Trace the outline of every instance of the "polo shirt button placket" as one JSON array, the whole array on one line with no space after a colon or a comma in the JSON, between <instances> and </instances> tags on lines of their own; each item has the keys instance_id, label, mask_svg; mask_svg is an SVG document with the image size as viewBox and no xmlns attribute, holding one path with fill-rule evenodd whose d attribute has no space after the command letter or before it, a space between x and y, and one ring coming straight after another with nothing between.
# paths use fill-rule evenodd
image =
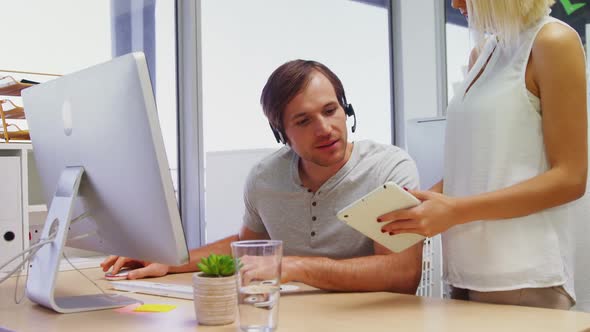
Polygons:
<instances>
[{"instance_id":1,"label":"polo shirt button placket","mask_svg":"<svg viewBox=\"0 0 590 332\"><path fill-rule=\"evenodd\" d=\"M314 232L315 226L316 216L314 216L315 212L314 205L315 207L315 200L317 193L312 192L310 188L309 192L313 195L310 197L311 205L310 209L311 213L311 229L310 234L311 238L311 242L313 245L313 238L315 235L315 230Z\"/></svg>"},{"instance_id":2,"label":"polo shirt button placket","mask_svg":"<svg viewBox=\"0 0 590 332\"><path fill-rule=\"evenodd\" d=\"M311 221L312 219L312 230L310 233L310 234L312 238L316 236L316 232L317 231L313 230L316 226L315 227L315 222L317 219L317 217L316 216L312 216ZM311 206L312 204L312 214L314 214L315 213L314 208L315 207L317 206L317 202L316 201L312 201ZM311 199L315 199L315 196L314 198ZM316 196L318 195L313 195ZM318 193L319 195L319 192Z\"/></svg>"}]
</instances>

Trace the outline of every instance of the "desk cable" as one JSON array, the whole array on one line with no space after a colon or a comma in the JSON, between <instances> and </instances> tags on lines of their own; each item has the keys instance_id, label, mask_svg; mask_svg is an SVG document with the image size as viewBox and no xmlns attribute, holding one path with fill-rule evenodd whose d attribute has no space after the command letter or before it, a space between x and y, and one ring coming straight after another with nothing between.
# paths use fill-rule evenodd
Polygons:
<instances>
[{"instance_id":1,"label":"desk cable","mask_svg":"<svg viewBox=\"0 0 590 332\"><path fill-rule=\"evenodd\" d=\"M18 297L18 288L20 276L20 273L17 273L16 278L15 285L14 300L16 304L20 304L26 295L26 285L28 281L29 271L30 264L27 264L25 285L22 296ZM40 242L36 244L40 246L33 252L23 259L23 263L19 265L16 269L8 274L8 277L13 274L17 272L23 264L29 262L33 255L44 245L52 241L56 237L54 235L49 239L48 239L42 243ZM106 293L97 285L79 270L69 259L66 255L64 250L63 255L64 259L68 262L71 267L81 273L85 278L89 280L106 295ZM90 236L97 232L92 232L90 233L84 234L68 239L69 240L76 240ZM18 256L22 255L26 252L22 252ZM4 281L3 279L0 283ZM15 259L13 258L11 261Z\"/></svg>"},{"instance_id":2,"label":"desk cable","mask_svg":"<svg viewBox=\"0 0 590 332\"><path fill-rule=\"evenodd\" d=\"M15 268L8 272L7 272L5 276L0 277L0 284L5 281L17 272L15 285L14 300L16 304L20 304L26 295L26 284L28 281L30 261L39 250L46 245L52 243L55 239L58 231L55 231L46 238L40 238L38 242L32 245L27 249L17 254L0 266L0 271L17 259L24 256L22 262L18 264ZM26 278L24 291L20 299L18 296L18 287L20 275L19 272L25 264L27 264ZM63 251L63 256L70 265L98 288L103 294L111 296L119 296L116 294L108 294L99 286L76 267L69 259ZM71 225L83 219L90 214L86 212L72 219L69 225ZM87 237L97 232L95 231L84 234L68 239L69 240L76 240ZM25 257L24 255L28 253Z\"/></svg>"},{"instance_id":3,"label":"desk cable","mask_svg":"<svg viewBox=\"0 0 590 332\"><path fill-rule=\"evenodd\" d=\"M118 294L109 294L105 292L103 288L99 286L96 282L91 279L73 264L66 255L64 251L63 254L63 256L65 259L70 265L74 269L78 272L85 278L92 283L95 287L99 289L102 294L109 296L118 296Z\"/></svg>"},{"instance_id":4,"label":"desk cable","mask_svg":"<svg viewBox=\"0 0 590 332\"><path fill-rule=\"evenodd\" d=\"M27 266L27 278L28 280L29 266L29 262L32 257L44 246L48 244L53 242L56 236L56 233L52 233L48 238L44 239L40 239L39 242L29 247L29 248L14 256L1 266L0 265L0 270L1 270L18 258L28 253L30 253L23 258L22 262L18 265L5 276L0 279L0 284L4 282L14 274L17 273L17 277L15 287L14 299L16 304L20 304L20 303L24 297L24 293L20 300L17 295L18 283L20 274L19 272L25 263ZM25 286L25 294L26 292L26 284Z\"/></svg>"},{"instance_id":5,"label":"desk cable","mask_svg":"<svg viewBox=\"0 0 590 332\"><path fill-rule=\"evenodd\" d=\"M7 266L15 260L24 255L29 253L23 260L19 265L9 272L5 276L0 279L0 284L6 280L10 277L16 272L21 269L23 265L29 261L35 253L41 249L44 246L54 241L56 235L52 233L47 239L42 239L37 243L31 246L27 249L19 253L11 258L1 266L0 265L0 270L4 269Z\"/></svg>"},{"instance_id":6,"label":"desk cable","mask_svg":"<svg viewBox=\"0 0 590 332\"><path fill-rule=\"evenodd\" d=\"M0 282L1 283L8 279L12 275L20 270L25 263L27 263L27 267L25 285L23 292L23 294L19 299L18 294L18 286L20 277L20 273L17 274L15 284L14 300L16 304L20 304L26 295L26 289L28 280L30 263L29 265L28 263L35 254L45 245L52 242L56 238L57 231L53 231L47 239L40 238L38 242L8 261L7 263L0 268L0 271L5 266L19 257L23 255L34 248L36 248L36 250L23 258L23 262L13 270L4 278ZM87 217L90 213L86 212L74 218L70 222L70 226L83 219Z\"/></svg>"}]
</instances>

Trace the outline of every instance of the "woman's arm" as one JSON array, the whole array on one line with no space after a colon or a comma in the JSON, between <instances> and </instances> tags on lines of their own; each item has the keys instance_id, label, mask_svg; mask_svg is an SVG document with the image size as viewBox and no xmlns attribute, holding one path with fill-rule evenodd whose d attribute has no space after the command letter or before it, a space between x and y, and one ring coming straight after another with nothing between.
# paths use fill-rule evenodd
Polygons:
<instances>
[{"instance_id":1,"label":"woman's arm","mask_svg":"<svg viewBox=\"0 0 590 332\"><path fill-rule=\"evenodd\" d=\"M520 217L570 202L584 195L587 178L588 159L585 61L584 54L577 35L574 31L560 24L549 24L542 29L534 42L530 67L535 82L538 86L541 102L544 142L550 169L546 172L530 179L503 189L474 196L455 198L432 192L413 191L413 195L424 201L420 206L411 209L391 212L378 218L383 222L396 221L383 227L383 230L396 234L411 232L431 236L442 232L455 225L478 220L493 220Z\"/></svg>"},{"instance_id":2,"label":"woman's arm","mask_svg":"<svg viewBox=\"0 0 590 332\"><path fill-rule=\"evenodd\" d=\"M546 26L540 31L534 43L529 67L538 89L541 102L544 146L550 167L549 171L531 179L499 191L458 200L459 208L468 220L495 219L517 217L567 203L583 196L586 188L588 151L587 140L587 111L585 58L576 32L558 23L554 23ZM502 209L496 208L503 205Z\"/></svg>"},{"instance_id":3,"label":"woman's arm","mask_svg":"<svg viewBox=\"0 0 590 332\"><path fill-rule=\"evenodd\" d=\"M442 193L443 191L443 180L441 180L438 182L429 189L429 191L438 193Z\"/></svg>"}]
</instances>

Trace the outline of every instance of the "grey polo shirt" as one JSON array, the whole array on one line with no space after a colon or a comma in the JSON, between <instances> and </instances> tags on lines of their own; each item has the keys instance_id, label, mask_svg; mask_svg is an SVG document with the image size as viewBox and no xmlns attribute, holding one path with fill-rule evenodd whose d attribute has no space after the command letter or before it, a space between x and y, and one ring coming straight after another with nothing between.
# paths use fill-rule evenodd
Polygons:
<instances>
[{"instance_id":1,"label":"grey polo shirt","mask_svg":"<svg viewBox=\"0 0 590 332\"><path fill-rule=\"evenodd\" d=\"M387 181L391 181L408 188L419 188L419 183L417 169L414 162L406 152L395 146L366 141L354 142L352 153L347 163L334 175L323 184L315 193L302 185L298 169L299 157L287 146L266 157L251 170L246 182L244 193L245 208L244 225L253 232L268 233L271 239L282 240L284 245L283 251L285 256L321 256L340 259L370 255L374 254L373 241L356 230L337 219L336 215L338 211ZM377 222L370 220L366 222Z\"/></svg>"}]
</instances>

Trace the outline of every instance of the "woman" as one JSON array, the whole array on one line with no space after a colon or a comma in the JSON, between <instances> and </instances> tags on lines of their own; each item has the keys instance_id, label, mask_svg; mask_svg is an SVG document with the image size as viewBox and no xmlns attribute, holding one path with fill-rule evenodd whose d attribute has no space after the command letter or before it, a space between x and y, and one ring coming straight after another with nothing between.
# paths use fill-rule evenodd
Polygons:
<instances>
[{"instance_id":1,"label":"woman","mask_svg":"<svg viewBox=\"0 0 590 332\"><path fill-rule=\"evenodd\" d=\"M432 236L443 232L444 279L452 286L452 297L485 302L567 309L575 303L573 283L573 242L569 238L577 207L569 203L584 195L587 175L587 127L585 62L582 45L576 32L564 23L547 15L554 0L453 0L452 5L468 18L470 29L479 34L482 46L474 48L470 57L469 70L462 92L455 96L448 106L445 148L445 167L443 180L426 192L412 191L423 203L415 208L392 212L379 217L378 221L384 223L383 230L392 234L415 233Z\"/></svg>"}]
</instances>

